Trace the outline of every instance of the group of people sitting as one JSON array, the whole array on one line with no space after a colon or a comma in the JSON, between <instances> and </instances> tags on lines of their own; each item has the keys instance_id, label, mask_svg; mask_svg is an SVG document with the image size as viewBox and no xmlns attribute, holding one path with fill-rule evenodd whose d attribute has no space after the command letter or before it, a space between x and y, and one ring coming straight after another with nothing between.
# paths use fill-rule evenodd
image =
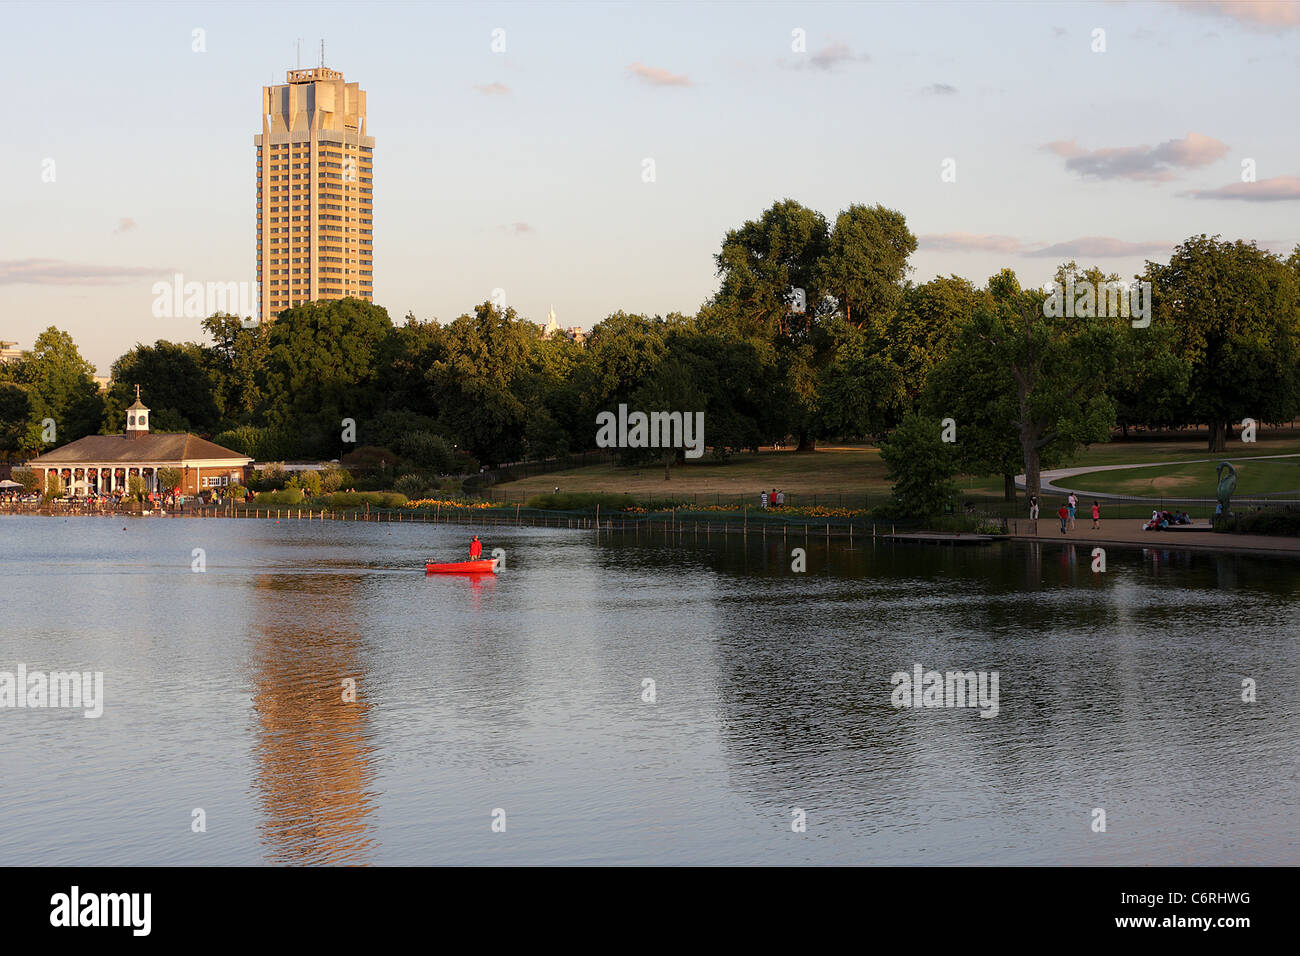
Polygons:
<instances>
[{"instance_id":1,"label":"group of people sitting","mask_svg":"<svg viewBox=\"0 0 1300 956\"><path fill-rule=\"evenodd\" d=\"M1192 525L1192 519L1186 511L1176 512L1158 510L1153 512L1152 516L1141 528L1145 531L1166 529L1174 525Z\"/></svg>"}]
</instances>

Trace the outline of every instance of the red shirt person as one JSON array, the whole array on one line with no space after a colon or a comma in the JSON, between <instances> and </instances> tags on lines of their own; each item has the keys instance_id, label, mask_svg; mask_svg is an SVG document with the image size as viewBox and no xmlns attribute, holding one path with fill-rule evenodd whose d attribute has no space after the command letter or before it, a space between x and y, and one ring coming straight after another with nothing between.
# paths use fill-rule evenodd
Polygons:
<instances>
[{"instance_id":1,"label":"red shirt person","mask_svg":"<svg viewBox=\"0 0 1300 956\"><path fill-rule=\"evenodd\" d=\"M1070 516L1070 511L1068 507L1063 505L1058 511L1058 516L1061 522L1061 530L1062 534L1065 534L1067 529L1067 523Z\"/></svg>"},{"instance_id":2,"label":"red shirt person","mask_svg":"<svg viewBox=\"0 0 1300 956\"><path fill-rule=\"evenodd\" d=\"M469 553L471 559L477 559L481 557L482 551L482 545L477 536L474 536L470 546Z\"/></svg>"}]
</instances>

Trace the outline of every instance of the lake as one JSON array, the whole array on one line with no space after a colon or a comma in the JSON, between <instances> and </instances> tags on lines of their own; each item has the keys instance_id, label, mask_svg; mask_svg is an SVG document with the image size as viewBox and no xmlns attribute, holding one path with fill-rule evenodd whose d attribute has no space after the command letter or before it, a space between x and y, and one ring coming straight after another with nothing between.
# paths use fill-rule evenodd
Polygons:
<instances>
[{"instance_id":1,"label":"lake","mask_svg":"<svg viewBox=\"0 0 1300 956\"><path fill-rule=\"evenodd\" d=\"M74 708L0 707L0 858L12 864L455 864L478 863L1299 864L1300 563L1289 559L1110 549L1105 573L1093 573L1089 551L1049 541L963 548L839 541L505 528L479 529L487 553L502 547L507 565L497 578L425 577L423 561L461 559L473 529L466 526L243 520L0 517L4 602L0 672L103 672L102 716ZM896 707L894 676L922 670L998 673L996 715L978 707ZM806 548L806 572L791 571L793 547ZM1242 702L1244 680L1254 681L1256 702Z\"/></svg>"}]
</instances>

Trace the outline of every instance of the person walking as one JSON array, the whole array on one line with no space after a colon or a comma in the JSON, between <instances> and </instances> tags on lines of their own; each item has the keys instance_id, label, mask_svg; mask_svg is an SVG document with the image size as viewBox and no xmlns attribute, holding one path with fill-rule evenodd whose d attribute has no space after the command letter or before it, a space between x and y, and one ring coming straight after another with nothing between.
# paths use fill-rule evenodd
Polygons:
<instances>
[{"instance_id":1,"label":"person walking","mask_svg":"<svg viewBox=\"0 0 1300 956\"><path fill-rule=\"evenodd\" d=\"M1095 531L1100 529L1101 512L1098 501L1094 501L1092 507L1092 518L1093 522L1092 527Z\"/></svg>"},{"instance_id":2,"label":"person walking","mask_svg":"<svg viewBox=\"0 0 1300 956\"><path fill-rule=\"evenodd\" d=\"M1057 514L1060 520L1061 526L1061 532L1064 536L1067 531L1067 524L1072 514L1071 509L1066 505L1062 505Z\"/></svg>"},{"instance_id":3,"label":"person walking","mask_svg":"<svg viewBox=\"0 0 1300 956\"><path fill-rule=\"evenodd\" d=\"M1072 529L1075 527L1075 517L1078 504L1078 498L1072 491L1067 499L1068 503L1069 517L1069 528Z\"/></svg>"},{"instance_id":4,"label":"person walking","mask_svg":"<svg viewBox=\"0 0 1300 956\"><path fill-rule=\"evenodd\" d=\"M766 510L768 507L768 494L766 490L762 490L760 494L760 501L761 509Z\"/></svg>"},{"instance_id":5,"label":"person walking","mask_svg":"<svg viewBox=\"0 0 1300 956\"><path fill-rule=\"evenodd\" d=\"M777 507L783 507L785 503L785 498L783 490L779 490L777 493Z\"/></svg>"},{"instance_id":6,"label":"person walking","mask_svg":"<svg viewBox=\"0 0 1300 956\"><path fill-rule=\"evenodd\" d=\"M776 489L774 488L769 496L769 501L772 508L778 507L780 503L778 499L778 494Z\"/></svg>"},{"instance_id":7,"label":"person walking","mask_svg":"<svg viewBox=\"0 0 1300 956\"><path fill-rule=\"evenodd\" d=\"M1037 495L1032 495L1029 500L1030 510L1030 519L1036 521L1039 519L1039 500Z\"/></svg>"}]
</instances>

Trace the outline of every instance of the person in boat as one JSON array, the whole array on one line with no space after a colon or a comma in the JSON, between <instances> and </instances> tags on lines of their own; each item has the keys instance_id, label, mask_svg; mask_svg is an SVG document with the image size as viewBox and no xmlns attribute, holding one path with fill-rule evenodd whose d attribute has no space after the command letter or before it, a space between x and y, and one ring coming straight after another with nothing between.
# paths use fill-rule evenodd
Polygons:
<instances>
[{"instance_id":1,"label":"person in boat","mask_svg":"<svg viewBox=\"0 0 1300 956\"><path fill-rule=\"evenodd\" d=\"M469 556L471 560L478 560L481 558L482 550L482 544L476 534L472 540L469 550Z\"/></svg>"}]
</instances>

